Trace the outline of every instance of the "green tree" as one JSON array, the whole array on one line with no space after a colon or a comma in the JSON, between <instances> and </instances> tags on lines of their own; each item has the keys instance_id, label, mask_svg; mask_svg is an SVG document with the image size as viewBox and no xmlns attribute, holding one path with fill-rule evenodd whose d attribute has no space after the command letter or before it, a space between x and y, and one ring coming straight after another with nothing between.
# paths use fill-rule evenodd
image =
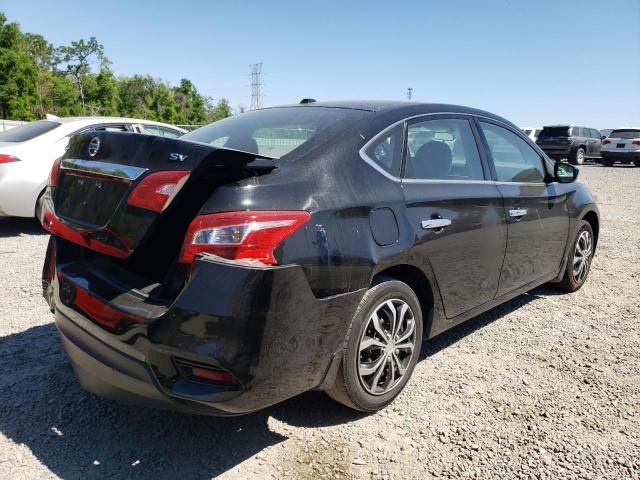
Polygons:
<instances>
[{"instance_id":1,"label":"green tree","mask_svg":"<svg viewBox=\"0 0 640 480\"><path fill-rule=\"evenodd\" d=\"M104 53L104 49L102 45L98 43L95 37L91 37L87 42L83 39L71 42L71 45L58 47L56 51L56 62L61 70L72 78L78 90L83 112L86 111L85 81L90 72L91 65L97 60L102 68L107 68L110 62Z\"/></svg>"},{"instance_id":2,"label":"green tree","mask_svg":"<svg viewBox=\"0 0 640 480\"><path fill-rule=\"evenodd\" d=\"M37 67L27 52L25 39L17 23L8 23L5 15L0 12L0 117L21 120L31 120L35 118L32 110L36 103L37 87Z\"/></svg>"}]
</instances>

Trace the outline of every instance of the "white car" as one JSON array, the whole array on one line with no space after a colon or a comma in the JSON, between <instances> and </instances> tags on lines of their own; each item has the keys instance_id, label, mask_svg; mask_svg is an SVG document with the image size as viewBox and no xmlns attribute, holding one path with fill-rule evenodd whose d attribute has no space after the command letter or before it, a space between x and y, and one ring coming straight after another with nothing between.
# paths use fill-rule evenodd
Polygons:
<instances>
[{"instance_id":1,"label":"white car","mask_svg":"<svg viewBox=\"0 0 640 480\"><path fill-rule=\"evenodd\" d=\"M148 134L176 138L187 131L168 124L144 120L112 117L70 117L41 120L25 124L0 133L0 216L35 217L36 208L40 195L44 191L49 173L55 160L63 155L69 139L74 134L87 131L118 131Z\"/></svg>"},{"instance_id":2,"label":"white car","mask_svg":"<svg viewBox=\"0 0 640 480\"><path fill-rule=\"evenodd\" d=\"M520 129L535 143L538 137L538 136L542 129L542 127L524 127Z\"/></svg>"},{"instance_id":3,"label":"white car","mask_svg":"<svg viewBox=\"0 0 640 480\"><path fill-rule=\"evenodd\" d=\"M640 127L630 127L628 128L621 128L612 130L608 137L602 141L601 158L600 163L605 166L611 166L617 162L626 164L633 163L635 166L640 167Z\"/></svg>"}]
</instances>

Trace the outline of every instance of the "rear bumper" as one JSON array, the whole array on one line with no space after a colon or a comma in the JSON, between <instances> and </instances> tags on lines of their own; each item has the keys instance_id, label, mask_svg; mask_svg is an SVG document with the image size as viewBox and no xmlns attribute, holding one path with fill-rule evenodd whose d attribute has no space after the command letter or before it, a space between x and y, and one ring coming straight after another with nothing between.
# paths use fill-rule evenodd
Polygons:
<instances>
[{"instance_id":1,"label":"rear bumper","mask_svg":"<svg viewBox=\"0 0 640 480\"><path fill-rule=\"evenodd\" d=\"M630 152L619 152L607 151L603 150L601 153L602 160L607 161L612 161L627 162L627 163L640 161L640 151Z\"/></svg>"},{"instance_id":2,"label":"rear bumper","mask_svg":"<svg viewBox=\"0 0 640 480\"><path fill-rule=\"evenodd\" d=\"M551 146L545 145L540 147L549 157L554 158L567 158L574 154L575 152L570 145L564 146Z\"/></svg>"},{"instance_id":3,"label":"rear bumper","mask_svg":"<svg viewBox=\"0 0 640 480\"><path fill-rule=\"evenodd\" d=\"M78 267L56 261L56 272L52 279L53 295L56 305L56 324L78 379L87 390L106 397L147 406L193 413L220 415L236 415L255 411L320 386L329 372L344 339L348 322L365 291L359 291L321 299L314 297L300 266L256 267L219 259L201 259L191 280L177 299L162 315L132 323L127 328L112 331L99 324L75 303L79 290L88 285L100 290L94 280L77 283ZM235 378L234 384L217 384L199 381L186 377L180 366L184 362L228 372Z\"/></svg>"}]
</instances>

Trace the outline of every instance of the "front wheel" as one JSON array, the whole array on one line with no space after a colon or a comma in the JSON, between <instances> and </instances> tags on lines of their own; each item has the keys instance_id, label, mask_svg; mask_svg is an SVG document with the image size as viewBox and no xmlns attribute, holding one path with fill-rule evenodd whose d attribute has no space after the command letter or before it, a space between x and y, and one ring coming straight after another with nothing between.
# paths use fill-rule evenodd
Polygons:
<instances>
[{"instance_id":1,"label":"front wheel","mask_svg":"<svg viewBox=\"0 0 640 480\"><path fill-rule=\"evenodd\" d=\"M574 292L580 289L585 283L589 273L594 251L594 239L592 227L586 220L582 220L577 234L570 252L564 276L558 287L568 292Z\"/></svg>"},{"instance_id":2,"label":"front wheel","mask_svg":"<svg viewBox=\"0 0 640 480\"><path fill-rule=\"evenodd\" d=\"M423 335L422 314L419 302L413 290L405 283L389 278L381 278L380 282L371 287L364 295L354 315L343 346L341 364L334 384L327 392L333 399L353 409L365 412L375 412L385 407L397 397L408 381L418 360Z\"/></svg>"},{"instance_id":3,"label":"front wheel","mask_svg":"<svg viewBox=\"0 0 640 480\"><path fill-rule=\"evenodd\" d=\"M570 163L574 165L580 165L584 164L585 158L585 151L582 147L578 148Z\"/></svg>"}]
</instances>

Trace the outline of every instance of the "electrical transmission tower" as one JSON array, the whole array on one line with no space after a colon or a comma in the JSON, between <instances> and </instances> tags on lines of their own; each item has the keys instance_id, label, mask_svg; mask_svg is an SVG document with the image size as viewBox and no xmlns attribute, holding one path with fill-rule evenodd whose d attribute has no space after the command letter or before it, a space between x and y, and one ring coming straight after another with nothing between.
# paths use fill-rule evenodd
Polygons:
<instances>
[{"instance_id":1,"label":"electrical transmission tower","mask_svg":"<svg viewBox=\"0 0 640 480\"><path fill-rule=\"evenodd\" d=\"M262 99L261 96L261 85L262 63L251 64L251 75L252 81L251 85L252 89L250 110L253 110L261 108Z\"/></svg>"},{"instance_id":2,"label":"electrical transmission tower","mask_svg":"<svg viewBox=\"0 0 640 480\"><path fill-rule=\"evenodd\" d=\"M410 102L412 99L412 92L413 88L412 87L408 87L407 90L407 98Z\"/></svg>"}]
</instances>

